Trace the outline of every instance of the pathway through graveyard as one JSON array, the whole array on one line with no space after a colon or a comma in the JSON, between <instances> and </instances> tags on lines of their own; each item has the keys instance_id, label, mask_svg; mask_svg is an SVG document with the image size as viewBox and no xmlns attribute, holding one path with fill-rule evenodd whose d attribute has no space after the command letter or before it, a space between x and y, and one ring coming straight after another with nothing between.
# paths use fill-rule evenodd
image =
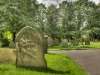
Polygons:
<instances>
[{"instance_id":1,"label":"pathway through graveyard","mask_svg":"<svg viewBox=\"0 0 100 75\"><path fill-rule=\"evenodd\" d=\"M76 63L80 66L91 75L100 75L100 50L63 50L59 51L49 51L49 53L63 53L67 55L74 60L75 60Z\"/></svg>"}]
</instances>

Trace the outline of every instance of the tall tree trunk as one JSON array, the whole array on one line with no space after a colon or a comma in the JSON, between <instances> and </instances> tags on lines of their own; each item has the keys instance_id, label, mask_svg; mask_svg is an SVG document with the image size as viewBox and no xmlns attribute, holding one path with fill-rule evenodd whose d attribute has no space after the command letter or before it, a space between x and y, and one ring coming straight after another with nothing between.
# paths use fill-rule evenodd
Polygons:
<instances>
[{"instance_id":1,"label":"tall tree trunk","mask_svg":"<svg viewBox=\"0 0 100 75\"><path fill-rule=\"evenodd\" d=\"M11 33L13 34L13 41L15 44L16 32Z\"/></svg>"}]
</instances>

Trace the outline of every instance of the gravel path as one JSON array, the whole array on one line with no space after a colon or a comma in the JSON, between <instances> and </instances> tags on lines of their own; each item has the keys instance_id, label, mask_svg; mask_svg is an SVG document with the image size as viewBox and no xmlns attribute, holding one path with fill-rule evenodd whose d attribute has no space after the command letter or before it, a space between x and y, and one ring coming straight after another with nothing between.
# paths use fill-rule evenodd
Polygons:
<instances>
[{"instance_id":1,"label":"gravel path","mask_svg":"<svg viewBox=\"0 0 100 75\"><path fill-rule=\"evenodd\" d=\"M49 51L49 53L55 53L55 52L59 53L63 53L67 55L71 58L75 60L76 63L80 66L91 75L100 75L100 50L68 50L70 51L66 50L63 50L59 51Z\"/></svg>"}]
</instances>

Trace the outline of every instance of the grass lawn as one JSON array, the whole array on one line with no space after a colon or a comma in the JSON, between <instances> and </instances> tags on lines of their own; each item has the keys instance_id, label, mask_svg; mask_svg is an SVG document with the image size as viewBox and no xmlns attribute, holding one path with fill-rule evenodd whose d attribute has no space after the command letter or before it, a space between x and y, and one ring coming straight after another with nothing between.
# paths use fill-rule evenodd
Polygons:
<instances>
[{"instance_id":1,"label":"grass lawn","mask_svg":"<svg viewBox=\"0 0 100 75\"><path fill-rule=\"evenodd\" d=\"M73 46L72 44L68 43L68 47L66 48L62 48L62 45L60 44L57 46L51 47L47 49L50 50L83 50L96 49L100 49L100 42L91 42L90 45L83 45L79 44L78 46Z\"/></svg>"},{"instance_id":2,"label":"grass lawn","mask_svg":"<svg viewBox=\"0 0 100 75\"><path fill-rule=\"evenodd\" d=\"M1 64L0 67L0 75L89 75L87 73L74 63L74 61L70 59L70 58L65 55L61 54L45 54L45 55L47 62L48 68L46 69L37 69L39 70L35 69L30 69L20 68L16 68L15 63L14 62L10 63Z\"/></svg>"}]
</instances>

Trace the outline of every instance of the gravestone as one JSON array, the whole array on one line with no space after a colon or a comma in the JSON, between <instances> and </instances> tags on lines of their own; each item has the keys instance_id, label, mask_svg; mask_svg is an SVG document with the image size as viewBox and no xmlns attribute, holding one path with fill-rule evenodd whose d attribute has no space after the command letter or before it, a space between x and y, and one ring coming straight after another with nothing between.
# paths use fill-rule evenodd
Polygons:
<instances>
[{"instance_id":1,"label":"gravestone","mask_svg":"<svg viewBox=\"0 0 100 75\"><path fill-rule=\"evenodd\" d=\"M77 39L73 40L72 41L72 45L74 46L78 46L79 42L79 40Z\"/></svg>"},{"instance_id":2,"label":"gravestone","mask_svg":"<svg viewBox=\"0 0 100 75\"><path fill-rule=\"evenodd\" d=\"M44 45L43 38L39 33L38 31L31 27L27 26L25 27L19 31L18 35L17 36L15 41L16 43L16 58L17 56L16 61L16 66L19 67L34 68L46 68L47 66L46 59L45 61L44 54L45 46Z\"/></svg>"},{"instance_id":3,"label":"gravestone","mask_svg":"<svg viewBox=\"0 0 100 75\"><path fill-rule=\"evenodd\" d=\"M95 42L99 42L99 40L97 39L95 39Z\"/></svg>"},{"instance_id":4,"label":"gravestone","mask_svg":"<svg viewBox=\"0 0 100 75\"><path fill-rule=\"evenodd\" d=\"M47 39L48 45L48 47L53 47L54 43L53 38L52 37L48 37Z\"/></svg>"},{"instance_id":5,"label":"gravestone","mask_svg":"<svg viewBox=\"0 0 100 75\"><path fill-rule=\"evenodd\" d=\"M12 40L9 44L10 49L11 48L15 48L15 44Z\"/></svg>"},{"instance_id":6,"label":"gravestone","mask_svg":"<svg viewBox=\"0 0 100 75\"><path fill-rule=\"evenodd\" d=\"M73 40L71 40L71 44L74 46L78 46L79 42L79 40L77 39Z\"/></svg>"},{"instance_id":7,"label":"gravestone","mask_svg":"<svg viewBox=\"0 0 100 75\"><path fill-rule=\"evenodd\" d=\"M91 39L87 38L85 40L85 45L90 45L90 40Z\"/></svg>"},{"instance_id":8,"label":"gravestone","mask_svg":"<svg viewBox=\"0 0 100 75\"><path fill-rule=\"evenodd\" d=\"M71 44L73 45L74 41L75 40L71 40Z\"/></svg>"},{"instance_id":9,"label":"gravestone","mask_svg":"<svg viewBox=\"0 0 100 75\"><path fill-rule=\"evenodd\" d=\"M83 39L81 37L80 41L80 44L83 45Z\"/></svg>"},{"instance_id":10,"label":"gravestone","mask_svg":"<svg viewBox=\"0 0 100 75\"><path fill-rule=\"evenodd\" d=\"M0 51L0 64L11 62L15 62L16 59L16 55L12 52L14 51L7 48L1 48Z\"/></svg>"},{"instance_id":11,"label":"gravestone","mask_svg":"<svg viewBox=\"0 0 100 75\"><path fill-rule=\"evenodd\" d=\"M54 39L54 46L58 46L59 44L59 39L55 38Z\"/></svg>"},{"instance_id":12,"label":"gravestone","mask_svg":"<svg viewBox=\"0 0 100 75\"><path fill-rule=\"evenodd\" d=\"M68 47L68 40L66 39L62 39L62 47L64 48Z\"/></svg>"},{"instance_id":13,"label":"gravestone","mask_svg":"<svg viewBox=\"0 0 100 75\"><path fill-rule=\"evenodd\" d=\"M0 47L2 47L2 43L0 41Z\"/></svg>"}]
</instances>

